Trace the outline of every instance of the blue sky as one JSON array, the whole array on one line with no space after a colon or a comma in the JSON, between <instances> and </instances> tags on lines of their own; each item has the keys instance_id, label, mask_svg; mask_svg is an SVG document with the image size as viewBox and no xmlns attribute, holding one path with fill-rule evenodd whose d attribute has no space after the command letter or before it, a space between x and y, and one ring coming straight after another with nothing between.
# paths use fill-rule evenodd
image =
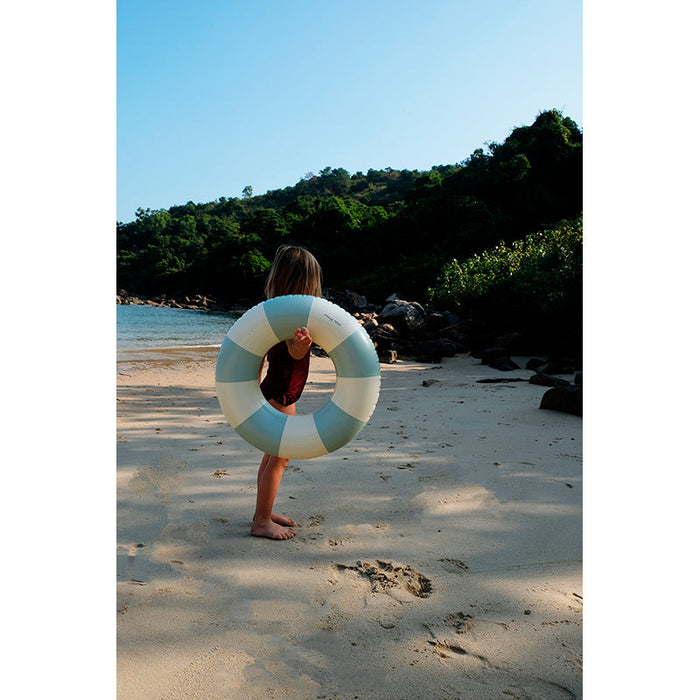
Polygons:
<instances>
[{"instance_id":1,"label":"blue sky","mask_svg":"<svg viewBox=\"0 0 700 700\"><path fill-rule=\"evenodd\" d=\"M138 207L157 209L191 201L208 202L223 196L239 196L247 184L257 194L294 184L306 174L330 166L365 172L370 168L427 169L434 165L460 162L487 141L502 141L514 127L531 123L540 111L556 107L583 127L582 4L580 0L498 0L491 2L456 0L357 0L352 3L321 1L164 0L117 0L117 220L131 221Z\"/></svg>"}]
</instances>

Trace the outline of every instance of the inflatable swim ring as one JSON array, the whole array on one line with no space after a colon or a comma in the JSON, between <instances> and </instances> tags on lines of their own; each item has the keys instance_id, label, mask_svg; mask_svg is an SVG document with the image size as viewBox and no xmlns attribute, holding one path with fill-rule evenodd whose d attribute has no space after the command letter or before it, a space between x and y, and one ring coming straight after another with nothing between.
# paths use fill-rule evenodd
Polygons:
<instances>
[{"instance_id":1,"label":"inflatable swim ring","mask_svg":"<svg viewBox=\"0 0 700 700\"><path fill-rule=\"evenodd\" d=\"M216 391L222 411L232 426L244 440L267 454L292 459L306 459L326 454L340 448L360 432L371 416L378 400L380 385L380 368L373 342L355 317L326 299L304 295L287 295L269 299L250 309L234 323L222 343L216 364ZM303 326L307 327L315 343L324 349L333 361L336 373L335 390L329 402L312 414L288 416L273 408L264 398L258 383L259 367L268 350L280 341L293 338L295 330Z\"/></svg>"}]
</instances>

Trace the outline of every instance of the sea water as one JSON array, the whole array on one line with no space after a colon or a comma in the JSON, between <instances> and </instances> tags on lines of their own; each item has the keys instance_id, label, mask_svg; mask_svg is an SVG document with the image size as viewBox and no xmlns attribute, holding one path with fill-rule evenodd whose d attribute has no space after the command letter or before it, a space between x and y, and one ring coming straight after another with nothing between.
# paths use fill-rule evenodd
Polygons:
<instances>
[{"instance_id":1,"label":"sea water","mask_svg":"<svg viewBox=\"0 0 700 700\"><path fill-rule=\"evenodd\" d=\"M122 352L167 349L218 347L238 316L236 314L144 305L117 305L117 351Z\"/></svg>"}]
</instances>

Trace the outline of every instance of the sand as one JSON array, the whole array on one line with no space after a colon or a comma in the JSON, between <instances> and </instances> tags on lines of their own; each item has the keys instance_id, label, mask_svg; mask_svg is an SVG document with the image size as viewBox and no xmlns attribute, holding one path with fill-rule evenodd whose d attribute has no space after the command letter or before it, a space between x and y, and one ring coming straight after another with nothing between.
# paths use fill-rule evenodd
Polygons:
<instances>
[{"instance_id":1,"label":"sand","mask_svg":"<svg viewBox=\"0 0 700 700\"><path fill-rule=\"evenodd\" d=\"M479 383L484 378L528 379L530 371L498 372L465 355L444 360L437 366L404 361L382 367L382 393L372 419L355 439L329 456L291 462L282 481L275 509L297 520L298 537L281 543L249 536L260 453L235 433L220 412L213 381L217 349L168 353L118 362L117 695L119 699L246 698L422 699L427 698L581 698L582 692L582 422L578 416L538 409L545 388L527 382ZM327 399L335 378L330 359L312 358L312 372L299 411L312 411ZM523 368L528 358L513 358Z\"/></svg>"}]
</instances>

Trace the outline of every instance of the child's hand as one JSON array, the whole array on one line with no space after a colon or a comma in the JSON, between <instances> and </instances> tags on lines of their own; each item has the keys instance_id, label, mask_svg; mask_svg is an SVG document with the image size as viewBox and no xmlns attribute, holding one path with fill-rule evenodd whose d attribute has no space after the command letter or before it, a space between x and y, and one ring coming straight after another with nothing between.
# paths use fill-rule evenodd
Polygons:
<instances>
[{"instance_id":1,"label":"child's hand","mask_svg":"<svg viewBox=\"0 0 700 700\"><path fill-rule=\"evenodd\" d=\"M313 341L306 327L302 327L295 331L294 339L288 342L288 347L290 355L296 360L302 359L307 353Z\"/></svg>"}]
</instances>

